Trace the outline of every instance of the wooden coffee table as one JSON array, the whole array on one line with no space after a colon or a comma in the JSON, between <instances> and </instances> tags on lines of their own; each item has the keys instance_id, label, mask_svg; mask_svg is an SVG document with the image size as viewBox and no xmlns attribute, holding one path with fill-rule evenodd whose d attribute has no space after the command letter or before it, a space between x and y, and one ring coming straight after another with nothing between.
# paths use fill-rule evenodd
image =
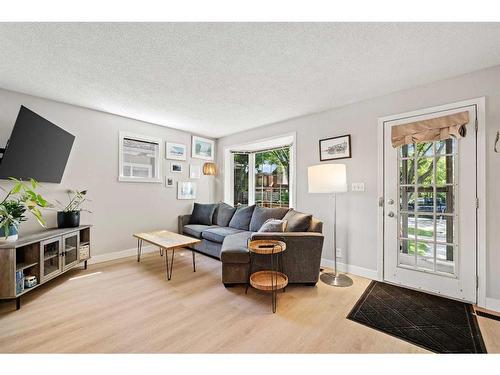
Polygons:
<instances>
[{"instance_id":1,"label":"wooden coffee table","mask_svg":"<svg viewBox=\"0 0 500 375\"><path fill-rule=\"evenodd\" d=\"M165 230L161 230L157 231L140 233L135 234L132 236L138 239L137 252L137 262L140 262L143 241L159 247L160 249L160 255L162 255L165 250L166 272L167 279L170 280L172 275L174 255L175 250L201 242L201 240L179 234ZM193 272L196 272L195 259L195 252L191 249L192 253L193 267ZM168 250L171 250L171 258L169 262Z\"/></svg>"}]
</instances>

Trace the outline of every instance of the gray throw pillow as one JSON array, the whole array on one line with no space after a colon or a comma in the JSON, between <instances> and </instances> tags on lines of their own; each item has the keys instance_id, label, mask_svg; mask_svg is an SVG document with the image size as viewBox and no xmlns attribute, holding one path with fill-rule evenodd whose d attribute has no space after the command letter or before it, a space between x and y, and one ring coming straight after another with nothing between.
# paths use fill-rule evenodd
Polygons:
<instances>
[{"instance_id":1,"label":"gray throw pillow","mask_svg":"<svg viewBox=\"0 0 500 375\"><path fill-rule=\"evenodd\" d=\"M289 208L269 208L257 206L254 211L250 222L249 231L257 232L268 219L282 219L289 210Z\"/></svg>"},{"instance_id":2,"label":"gray throw pillow","mask_svg":"<svg viewBox=\"0 0 500 375\"><path fill-rule=\"evenodd\" d=\"M247 231L249 230L249 226L254 209L255 205L245 207L239 207L234 214L230 221L229 226L230 227Z\"/></svg>"},{"instance_id":3,"label":"gray throw pillow","mask_svg":"<svg viewBox=\"0 0 500 375\"><path fill-rule=\"evenodd\" d=\"M218 204L213 216L213 221L212 219L213 224L223 227L228 227L229 223L233 216L236 211L236 208L229 205L225 203L222 202Z\"/></svg>"},{"instance_id":4,"label":"gray throw pillow","mask_svg":"<svg viewBox=\"0 0 500 375\"><path fill-rule=\"evenodd\" d=\"M259 232L284 232L287 224L288 223L284 220L273 219L269 219L265 221L265 222L262 226L258 231Z\"/></svg>"},{"instance_id":5,"label":"gray throw pillow","mask_svg":"<svg viewBox=\"0 0 500 375\"><path fill-rule=\"evenodd\" d=\"M287 225L286 230L288 232L307 232L310 226L312 219L312 215L303 213L292 209L282 218L287 221Z\"/></svg>"},{"instance_id":6,"label":"gray throw pillow","mask_svg":"<svg viewBox=\"0 0 500 375\"><path fill-rule=\"evenodd\" d=\"M189 224L193 224L212 225L212 217L216 208L217 204L204 204L194 203L194 207L190 219Z\"/></svg>"}]
</instances>

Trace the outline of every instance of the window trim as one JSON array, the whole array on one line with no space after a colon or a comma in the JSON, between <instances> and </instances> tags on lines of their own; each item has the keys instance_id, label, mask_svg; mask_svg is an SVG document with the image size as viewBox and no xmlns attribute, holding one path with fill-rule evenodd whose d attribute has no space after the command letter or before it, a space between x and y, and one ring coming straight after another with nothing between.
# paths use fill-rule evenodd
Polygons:
<instances>
[{"instance_id":1,"label":"window trim","mask_svg":"<svg viewBox=\"0 0 500 375\"><path fill-rule=\"evenodd\" d=\"M231 145L224 148L224 184L223 201L229 205L233 205L234 201L234 152L246 152L253 153L249 159L249 170L253 171L255 166L255 152L287 146L290 146L289 203L290 208L296 208L296 132L293 132L273 137L257 140L242 144ZM249 205L255 204L255 189L249 189ZM255 174L249 173L249 186L255 186Z\"/></svg>"},{"instance_id":2,"label":"window trim","mask_svg":"<svg viewBox=\"0 0 500 375\"><path fill-rule=\"evenodd\" d=\"M118 181L123 182L134 182L159 183L163 183L163 141L161 137L146 136L129 132L119 131L119 166ZM135 140L149 142L158 144L158 157L155 164L155 172L156 178L137 178L125 176L123 174L123 167L125 163L123 156L123 140L126 138L130 138Z\"/></svg>"}]
</instances>

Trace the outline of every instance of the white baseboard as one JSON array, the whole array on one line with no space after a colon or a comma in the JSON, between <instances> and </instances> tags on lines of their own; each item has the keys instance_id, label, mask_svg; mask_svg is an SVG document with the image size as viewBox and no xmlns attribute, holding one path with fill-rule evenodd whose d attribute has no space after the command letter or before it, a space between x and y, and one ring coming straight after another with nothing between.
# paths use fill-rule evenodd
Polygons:
<instances>
[{"instance_id":1,"label":"white baseboard","mask_svg":"<svg viewBox=\"0 0 500 375\"><path fill-rule=\"evenodd\" d=\"M490 298L491 297L486 297L486 306L483 307L486 308L486 309L498 312L500 312L500 299Z\"/></svg>"},{"instance_id":2,"label":"white baseboard","mask_svg":"<svg viewBox=\"0 0 500 375\"><path fill-rule=\"evenodd\" d=\"M377 270L368 269L363 267L337 262L337 266L341 272L345 272L370 279L374 280L378 280L378 275ZM322 258L321 262L321 266L325 267L334 268L334 262L328 259Z\"/></svg>"},{"instance_id":3,"label":"white baseboard","mask_svg":"<svg viewBox=\"0 0 500 375\"><path fill-rule=\"evenodd\" d=\"M94 255L88 260L88 264L95 264L114 260L118 259L137 255L137 248L134 248L123 250L102 254ZM159 251L156 246L149 245L142 247L142 254L151 253L155 251Z\"/></svg>"}]
</instances>

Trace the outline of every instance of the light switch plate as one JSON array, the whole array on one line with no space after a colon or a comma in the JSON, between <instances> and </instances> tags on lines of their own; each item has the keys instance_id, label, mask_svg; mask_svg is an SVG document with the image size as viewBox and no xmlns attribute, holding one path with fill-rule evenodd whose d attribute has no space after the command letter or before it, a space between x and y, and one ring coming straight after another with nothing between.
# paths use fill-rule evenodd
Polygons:
<instances>
[{"instance_id":1,"label":"light switch plate","mask_svg":"<svg viewBox=\"0 0 500 375\"><path fill-rule=\"evenodd\" d=\"M365 184L363 183L352 183L352 187L351 190L357 192L364 192L365 190Z\"/></svg>"},{"instance_id":2,"label":"light switch plate","mask_svg":"<svg viewBox=\"0 0 500 375\"><path fill-rule=\"evenodd\" d=\"M341 258L342 256L342 252L341 248L337 248L336 250L336 254L337 258Z\"/></svg>"}]
</instances>

